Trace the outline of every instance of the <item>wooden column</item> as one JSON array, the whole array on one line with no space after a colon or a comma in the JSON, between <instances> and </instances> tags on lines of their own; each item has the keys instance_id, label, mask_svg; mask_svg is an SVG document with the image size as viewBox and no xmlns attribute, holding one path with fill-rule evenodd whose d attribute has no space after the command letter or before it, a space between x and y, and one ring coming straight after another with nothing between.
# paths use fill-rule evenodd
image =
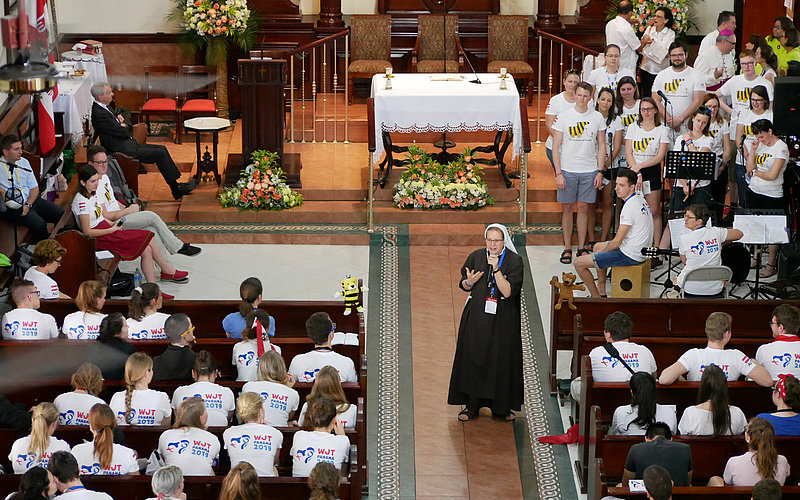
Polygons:
<instances>
[{"instance_id":1,"label":"wooden column","mask_svg":"<svg viewBox=\"0 0 800 500\"><path fill-rule=\"evenodd\" d=\"M558 0L538 0L538 6L537 19L534 24L535 28L548 30L549 29L561 29L562 25L559 19L559 4Z\"/></svg>"},{"instance_id":2,"label":"wooden column","mask_svg":"<svg viewBox=\"0 0 800 500\"><path fill-rule=\"evenodd\" d=\"M342 17L341 4L341 0L320 0L320 12L319 19L316 26L323 27L345 27Z\"/></svg>"}]
</instances>

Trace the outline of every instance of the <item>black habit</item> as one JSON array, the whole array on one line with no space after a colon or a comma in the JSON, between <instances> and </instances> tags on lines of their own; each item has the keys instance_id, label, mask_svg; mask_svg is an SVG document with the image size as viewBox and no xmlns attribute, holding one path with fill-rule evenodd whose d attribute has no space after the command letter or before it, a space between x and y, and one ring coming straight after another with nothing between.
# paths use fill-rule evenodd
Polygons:
<instances>
[{"instance_id":1,"label":"black habit","mask_svg":"<svg viewBox=\"0 0 800 500\"><path fill-rule=\"evenodd\" d=\"M507 248L499 271L511 284L511 296L505 299L497 289L494 296L498 299L496 314L485 313L486 298L489 294L489 281L492 276L488 262L486 249L479 249L469 255L462 269L459 287L471 293L462 313L449 389L448 404L457 405L467 405L470 410L476 411L481 407L490 407L495 415L505 416L512 410L520 411L523 398L521 333L521 306L520 295L524 272L523 259ZM485 272L469 291L464 286L467 268Z\"/></svg>"}]
</instances>

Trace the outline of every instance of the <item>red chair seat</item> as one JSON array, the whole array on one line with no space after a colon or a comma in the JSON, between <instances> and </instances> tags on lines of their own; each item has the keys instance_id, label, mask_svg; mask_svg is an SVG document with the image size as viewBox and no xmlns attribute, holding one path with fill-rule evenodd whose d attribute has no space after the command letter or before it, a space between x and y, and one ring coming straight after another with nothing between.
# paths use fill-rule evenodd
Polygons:
<instances>
[{"instance_id":1,"label":"red chair seat","mask_svg":"<svg viewBox=\"0 0 800 500\"><path fill-rule=\"evenodd\" d=\"M154 98L156 99L151 99L144 103L141 109L143 111L177 111L177 103L174 99L160 98Z\"/></svg>"},{"instance_id":2,"label":"red chair seat","mask_svg":"<svg viewBox=\"0 0 800 500\"><path fill-rule=\"evenodd\" d=\"M182 107L182 112L199 112L216 113L216 109L215 102L210 99L191 99L186 101Z\"/></svg>"}]
</instances>

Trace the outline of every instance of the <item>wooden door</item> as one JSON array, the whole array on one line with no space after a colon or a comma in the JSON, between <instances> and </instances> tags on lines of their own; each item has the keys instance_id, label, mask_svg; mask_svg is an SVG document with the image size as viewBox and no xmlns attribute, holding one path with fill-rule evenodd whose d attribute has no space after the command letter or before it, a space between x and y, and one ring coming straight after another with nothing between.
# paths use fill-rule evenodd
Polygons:
<instances>
[{"instance_id":1,"label":"wooden door","mask_svg":"<svg viewBox=\"0 0 800 500\"><path fill-rule=\"evenodd\" d=\"M748 39L751 34L758 34L765 37L772 34L772 28L774 24L774 18L786 15L786 11L782 0L736 0L734 4L737 20L737 35L738 41L743 48Z\"/></svg>"}]
</instances>

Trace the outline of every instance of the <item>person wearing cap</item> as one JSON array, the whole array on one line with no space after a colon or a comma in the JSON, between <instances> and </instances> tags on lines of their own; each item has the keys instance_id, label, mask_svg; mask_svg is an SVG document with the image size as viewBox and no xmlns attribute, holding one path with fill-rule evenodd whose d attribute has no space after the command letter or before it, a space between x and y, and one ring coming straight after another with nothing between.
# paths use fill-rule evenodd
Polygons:
<instances>
[{"instance_id":1,"label":"person wearing cap","mask_svg":"<svg viewBox=\"0 0 800 500\"><path fill-rule=\"evenodd\" d=\"M460 323L448 394L448 404L465 406L457 417L461 422L476 418L481 407L489 407L495 419L514 421L514 411L520 411L523 397L520 294L523 281L524 264L515 247L505 226L491 223L485 231L486 247L471 252L462 267L459 287L470 294L463 311Z\"/></svg>"},{"instance_id":2,"label":"person wearing cap","mask_svg":"<svg viewBox=\"0 0 800 500\"><path fill-rule=\"evenodd\" d=\"M707 48L700 50L694 64L694 68L700 75L705 84L708 91L715 91L721 87L725 82L735 75L735 69L733 61L733 50L736 44L736 37L733 31L726 29L721 29L715 40L715 44Z\"/></svg>"}]
</instances>

